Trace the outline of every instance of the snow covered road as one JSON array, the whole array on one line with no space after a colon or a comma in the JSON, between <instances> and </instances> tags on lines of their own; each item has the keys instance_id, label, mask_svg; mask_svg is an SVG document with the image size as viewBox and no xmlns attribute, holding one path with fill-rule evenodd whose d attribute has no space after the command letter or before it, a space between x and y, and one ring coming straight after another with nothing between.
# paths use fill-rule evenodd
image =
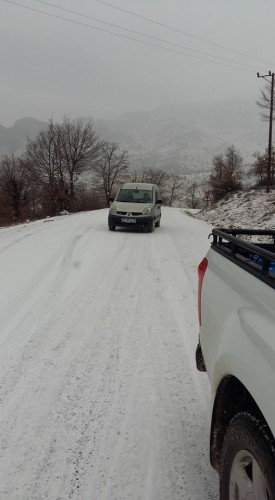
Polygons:
<instances>
[{"instance_id":1,"label":"snow covered road","mask_svg":"<svg viewBox=\"0 0 275 500\"><path fill-rule=\"evenodd\" d=\"M197 266L209 247L208 235L211 227L182 213L179 209L164 208L161 226L152 234L120 230L109 232L107 228L107 210L71 215L0 230L0 485L0 500L130 500L218 500L218 480L209 463L208 450L210 418L210 390L206 374L197 373L194 356L197 339Z\"/></svg>"}]
</instances>

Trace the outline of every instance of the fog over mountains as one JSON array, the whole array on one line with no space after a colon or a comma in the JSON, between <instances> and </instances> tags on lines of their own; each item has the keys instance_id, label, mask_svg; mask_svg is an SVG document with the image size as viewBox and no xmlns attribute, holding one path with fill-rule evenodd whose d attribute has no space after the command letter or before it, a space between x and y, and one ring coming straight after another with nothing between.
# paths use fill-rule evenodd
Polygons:
<instances>
[{"instance_id":1,"label":"fog over mountains","mask_svg":"<svg viewBox=\"0 0 275 500\"><path fill-rule=\"evenodd\" d=\"M237 99L208 103L183 103L173 107L163 106L151 111L127 113L116 119L101 119L93 120L95 128L101 139L117 142L123 148L128 149L132 167L137 169L145 167L164 168L170 171L178 171L182 173L194 173L210 171L213 155L224 152L225 148L233 144L238 148L247 163L253 160L252 154L257 151L262 151L267 147L268 135L268 123L262 121L259 110L255 102L249 100ZM47 127L47 123L31 118L24 118L15 122L12 127L6 128L0 125L0 153L18 153L23 152L28 138L34 139L39 131ZM84 121L89 120L85 116Z\"/></svg>"}]
</instances>

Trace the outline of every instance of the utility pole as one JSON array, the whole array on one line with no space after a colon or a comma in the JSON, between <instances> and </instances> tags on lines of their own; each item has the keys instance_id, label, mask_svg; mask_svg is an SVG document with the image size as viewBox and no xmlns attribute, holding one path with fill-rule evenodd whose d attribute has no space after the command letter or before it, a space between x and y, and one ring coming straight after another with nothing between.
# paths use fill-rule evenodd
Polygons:
<instances>
[{"instance_id":1,"label":"utility pole","mask_svg":"<svg viewBox=\"0 0 275 500\"><path fill-rule=\"evenodd\" d=\"M269 129L268 155L267 181L266 191L268 194L270 190L271 178L271 172L272 150L272 128L273 118L274 96L274 72L269 71L268 75L261 75L257 72L257 77L259 78L263 78L271 84L271 91L270 108ZM271 76L271 82L270 80L266 78Z\"/></svg>"}]
</instances>

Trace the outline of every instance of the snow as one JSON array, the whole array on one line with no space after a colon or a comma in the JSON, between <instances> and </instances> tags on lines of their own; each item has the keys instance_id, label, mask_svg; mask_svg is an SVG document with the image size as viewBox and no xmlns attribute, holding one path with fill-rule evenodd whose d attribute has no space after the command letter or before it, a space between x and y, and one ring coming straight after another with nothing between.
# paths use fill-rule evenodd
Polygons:
<instances>
[{"instance_id":1,"label":"snow","mask_svg":"<svg viewBox=\"0 0 275 500\"><path fill-rule=\"evenodd\" d=\"M249 189L249 190L242 192L236 192L227 198L222 200L214 206L208 210L203 210L195 216L215 226L224 227L234 227L256 229L275 229L275 209L274 192L272 189L268 194L264 189L260 190Z\"/></svg>"},{"instance_id":2,"label":"snow","mask_svg":"<svg viewBox=\"0 0 275 500\"><path fill-rule=\"evenodd\" d=\"M195 364L195 352L198 332L197 309L197 266L208 250L211 225L186 215L182 210L164 207L161 226L152 234L123 230L107 231L107 209L47 219L0 230L0 406L0 500L69 500L177 500L218 499L218 477L209 464L209 438L211 411L210 386L206 375L197 371Z\"/></svg>"}]
</instances>

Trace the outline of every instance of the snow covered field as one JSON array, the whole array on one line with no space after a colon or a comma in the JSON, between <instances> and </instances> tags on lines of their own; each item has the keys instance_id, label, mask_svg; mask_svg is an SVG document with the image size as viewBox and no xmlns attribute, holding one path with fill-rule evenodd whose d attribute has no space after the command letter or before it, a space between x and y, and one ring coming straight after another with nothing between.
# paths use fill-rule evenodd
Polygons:
<instances>
[{"instance_id":1,"label":"snow covered field","mask_svg":"<svg viewBox=\"0 0 275 500\"><path fill-rule=\"evenodd\" d=\"M177 500L218 500L218 480L209 463L210 389L206 375L196 371L195 360L198 328L197 317L197 266L209 247L208 235L212 226L187 216L178 209L163 208L162 225L152 234L120 230L109 232L107 228L107 210L71 215L0 230L0 455L0 500Z\"/></svg>"}]
</instances>

